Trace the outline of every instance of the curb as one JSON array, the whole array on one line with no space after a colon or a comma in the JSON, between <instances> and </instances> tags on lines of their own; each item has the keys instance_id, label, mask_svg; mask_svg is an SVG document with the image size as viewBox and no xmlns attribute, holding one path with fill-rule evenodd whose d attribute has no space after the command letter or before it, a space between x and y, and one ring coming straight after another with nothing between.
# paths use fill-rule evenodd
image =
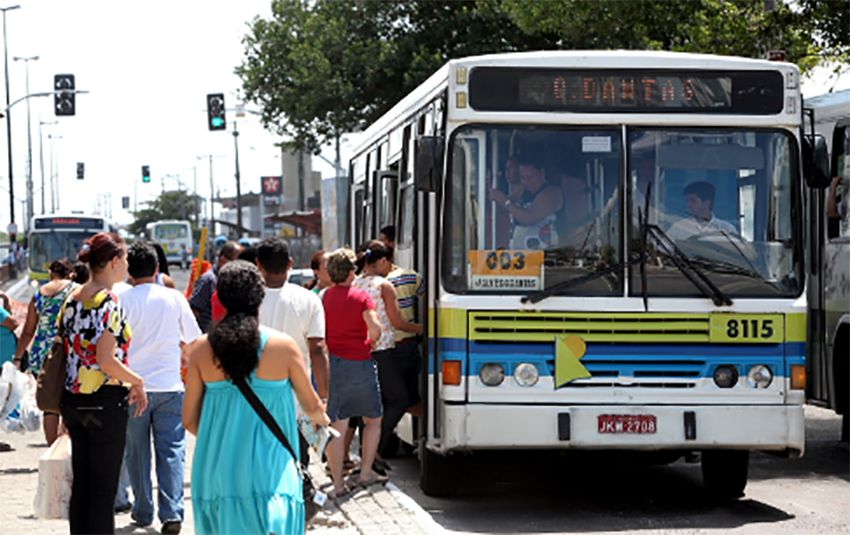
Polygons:
<instances>
[{"instance_id":1,"label":"curb","mask_svg":"<svg viewBox=\"0 0 850 535\"><path fill-rule=\"evenodd\" d=\"M384 486L400 505L404 509L412 514L419 525L426 533L433 534L439 534L448 533L445 528L437 523L430 514L392 482L389 482Z\"/></svg>"}]
</instances>

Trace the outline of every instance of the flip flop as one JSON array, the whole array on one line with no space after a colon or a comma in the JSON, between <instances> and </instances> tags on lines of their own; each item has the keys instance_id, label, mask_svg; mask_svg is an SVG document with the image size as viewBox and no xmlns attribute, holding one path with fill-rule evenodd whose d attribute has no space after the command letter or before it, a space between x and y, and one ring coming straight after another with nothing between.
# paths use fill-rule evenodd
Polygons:
<instances>
[{"instance_id":1,"label":"flip flop","mask_svg":"<svg viewBox=\"0 0 850 535\"><path fill-rule=\"evenodd\" d=\"M366 488L372 485L378 484L382 485L389 481L389 479L387 476L383 475L373 472L372 477L365 481L363 481L356 477L353 477L349 479L348 483L356 486L362 488Z\"/></svg>"},{"instance_id":2,"label":"flip flop","mask_svg":"<svg viewBox=\"0 0 850 535\"><path fill-rule=\"evenodd\" d=\"M335 490L330 493L329 497L335 500L339 500L344 498L352 494L354 489L347 483L345 483L342 490L339 493Z\"/></svg>"},{"instance_id":3,"label":"flip flop","mask_svg":"<svg viewBox=\"0 0 850 535\"><path fill-rule=\"evenodd\" d=\"M9 444L4 442L0 442L0 452L5 452L14 451L14 448Z\"/></svg>"}]
</instances>

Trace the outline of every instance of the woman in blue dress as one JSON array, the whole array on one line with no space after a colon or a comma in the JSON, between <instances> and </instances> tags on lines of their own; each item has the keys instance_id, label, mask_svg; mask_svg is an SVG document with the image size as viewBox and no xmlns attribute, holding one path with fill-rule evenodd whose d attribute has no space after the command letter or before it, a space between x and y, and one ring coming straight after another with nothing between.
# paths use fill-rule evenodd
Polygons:
<instances>
[{"instance_id":1,"label":"woman in blue dress","mask_svg":"<svg viewBox=\"0 0 850 535\"><path fill-rule=\"evenodd\" d=\"M24 353L29 346L29 365L28 370L37 378L45 360L49 354L54 340L57 334L57 317L67 298L78 286L73 280L74 270L72 263L66 258L52 262L49 267L50 280L36 291L29 304L25 323L15 352L15 360L19 367ZM59 433L59 413L44 411L43 428L48 446L52 445Z\"/></svg>"},{"instance_id":2,"label":"woman in blue dress","mask_svg":"<svg viewBox=\"0 0 850 535\"><path fill-rule=\"evenodd\" d=\"M219 298L228 315L213 328L209 335L201 337L190 346L183 419L186 429L197 436L192 472L192 493L195 529L198 534L218 533L297 534L306 531L301 479L298 474L296 462L256 413L231 379L244 378L275 419L291 444L299 444L294 391L303 410L317 426L330 424L323 404L311 385L304 363L296 344L290 337L276 331L258 327L258 310L264 295L262 278L256 266L243 261L232 261L219 271L217 285Z\"/></svg>"}]
</instances>

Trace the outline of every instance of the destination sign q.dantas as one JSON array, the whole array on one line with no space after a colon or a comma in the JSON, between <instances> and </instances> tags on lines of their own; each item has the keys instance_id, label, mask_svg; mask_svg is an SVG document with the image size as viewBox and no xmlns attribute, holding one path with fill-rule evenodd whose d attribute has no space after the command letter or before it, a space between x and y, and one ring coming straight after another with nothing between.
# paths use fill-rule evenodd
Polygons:
<instances>
[{"instance_id":1,"label":"destination sign q.dantas","mask_svg":"<svg viewBox=\"0 0 850 535\"><path fill-rule=\"evenodd\" d=\"M659 111L687 113L776 114L783 110L783 76L777 71L684 71L635 69L631 70L591 70L573 69L481 67L472 70L470 77L470 107L483 111L557 111L593 113L606 112L646 112Z\"/></svg>"}]
</instances>

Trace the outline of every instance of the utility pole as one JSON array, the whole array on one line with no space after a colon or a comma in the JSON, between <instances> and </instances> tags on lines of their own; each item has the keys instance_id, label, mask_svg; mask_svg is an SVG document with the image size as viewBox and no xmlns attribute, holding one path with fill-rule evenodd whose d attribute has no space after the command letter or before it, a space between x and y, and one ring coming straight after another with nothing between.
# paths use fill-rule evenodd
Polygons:
<instances>
[{"instance_id":1,"label":"utility pole","mask_svg":"<svg viewBox=\"0 0 850 535\"><path fill-rule=\"evenodd\" d=\"M10 104L9 74L8 61L6 15L7 11L19 9L20 5L8 6L0 9L3 14L3 34L4 56L5 80L6 115L7 137L8 169L10 209L10 224L15 224L14 182L13 175L12 146L12 138L11 117L9 108ZM15 243L16 235L10 232L10 243ZM12 263L12 271L11 275L15 276L14 267Z\"/></svg>"},{"instance_id":2,"label":"utility pole","mask_svg":"<svg viewBox=\"0 0 850 535\"><path fill-rule=\"evenodd\" d=\"M243 231L242 218L242 207L241 190L240 173L238 149L238 131L236 121L234 121L234 129L233 133L234 139L235 161L236 200L237 207L237 211L236 215L237 219L237 231L238 235L237 238L240 238Z\"/></svg>"}]
</instances>

